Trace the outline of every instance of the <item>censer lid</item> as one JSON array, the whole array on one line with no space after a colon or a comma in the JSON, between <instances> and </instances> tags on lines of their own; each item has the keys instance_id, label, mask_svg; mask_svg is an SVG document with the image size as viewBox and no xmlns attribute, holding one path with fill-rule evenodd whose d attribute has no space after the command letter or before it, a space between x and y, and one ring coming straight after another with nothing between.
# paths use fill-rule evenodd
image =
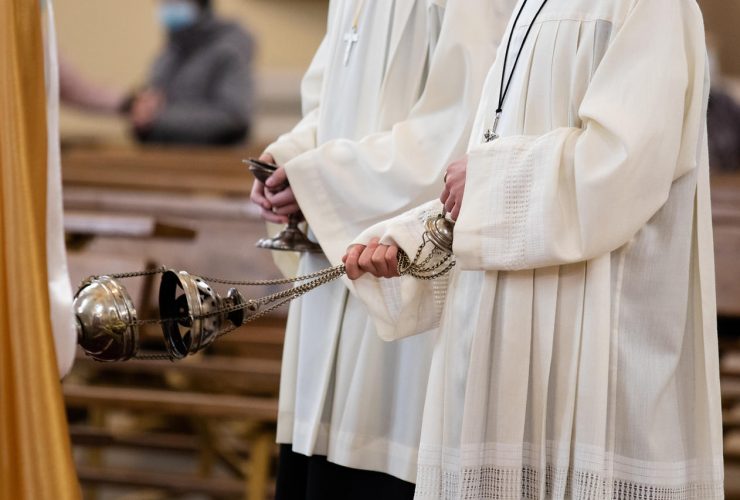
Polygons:
<instances>
[{"instance_id":1,"label":"censer lid","mask_svg":"<svg viewBox=\"0 0 740 500\"><path fill-rule=\"evenodd\" d=\"M426 220L425 225L426 232L429 238L436 247L448 254L453 254L453 241L454 223L443 215L439 215L438 217L433 217Z\"/></svg>"}]
</instances>

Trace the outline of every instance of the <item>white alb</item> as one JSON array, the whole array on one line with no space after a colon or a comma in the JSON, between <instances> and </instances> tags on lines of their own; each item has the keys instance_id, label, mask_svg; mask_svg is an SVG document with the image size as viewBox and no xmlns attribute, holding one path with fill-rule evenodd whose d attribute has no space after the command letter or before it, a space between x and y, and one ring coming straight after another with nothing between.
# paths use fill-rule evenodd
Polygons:
<instances>
[{"instance_id":1,"label":"white alb","mask_svg":"<svg viewBox=\"0 0 740 500\"><path fill-rule=\"evenodd\" d=\"M527 41L504 108L498 140L483 144L483 134L494 119L503 60L502 49L488 77L470 145L464 203L453 234L457 267L450 278L442 314L435 317L434 286L407 278L391 280L360 279L355 287L376 316L379 334L391 340L439 325L424 414L416 498L421 499L537 499L548 498L654 500L715 499L723 497L722 435L705 113L709 86L702 16L694 0L549 0ZM411 253L418 245L423 212L439 208L435 202L364 232L359 243L378 235ZM530 1L513 34L516 51L540 1Z\"/></svg>"}]
</instances>

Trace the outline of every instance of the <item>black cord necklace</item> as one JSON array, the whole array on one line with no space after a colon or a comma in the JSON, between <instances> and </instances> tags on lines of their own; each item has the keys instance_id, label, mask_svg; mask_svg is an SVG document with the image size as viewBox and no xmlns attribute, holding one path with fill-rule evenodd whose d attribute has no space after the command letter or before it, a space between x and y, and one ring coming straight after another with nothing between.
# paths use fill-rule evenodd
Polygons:
<instances>
[{"instance_id":1,"label":"black cord necklace","mask_svg":"<svg viewBox=\"0 0 740 500\"><path fill-rule=\"evenodd\" d=\"M484 142L490 142L499 138L497 131L499 122L503 109L504 102L508 94L515 70L524 49L525 44L528 38L536 20L544 8L548 0L544 0L532 20L525 34L508 78L506 80L506 70L514 31L521 16L526 6L528 0L524 0L514 20L508 40L503 64L502 75L500 84L499 99L494 122L493 127L487 130L484 135Z\"/></svg>"}]
</instances>

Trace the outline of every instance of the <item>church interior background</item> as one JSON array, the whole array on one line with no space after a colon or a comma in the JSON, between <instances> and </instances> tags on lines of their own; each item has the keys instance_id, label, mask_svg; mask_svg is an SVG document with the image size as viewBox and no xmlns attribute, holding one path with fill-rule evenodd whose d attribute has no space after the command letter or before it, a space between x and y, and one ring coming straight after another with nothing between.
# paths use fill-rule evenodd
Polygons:
<instances>
[{"instance_id":1,"label":"church interior background","mask_svg":"<svg viewBox=\"0 0 740 500\"><path fill-rule=\"evenodd\" d=\"M73 284L102 269L113 272L168 266L214 276L266 279L281 276L268 251L254 249L254 242L265 234L265 227L248 199L251 177L240 160L253 156L300 118L299 83L324 32L328 2L316 0L217 0L216 11L248 28L258 42L255 63L255 114L248 144L218 148L137 146L124 119L63 108L61 122L65 228ZM79 356L71 374L63 382L77 472L87 499L229 498L272 499L276 449L274 437L285 309L280 311L219 341L207 353L174 365L168 362L132 362L110 365L96 364ZM147 79L148 68L163 44L154 1L67 0L56 3L59 44L62 55L88 78L100 85L135 90ZM727 480L727 498L740 498L740 259L740 156L735 164L718 169L714 180L715 213ZM740 103L740 1L700 0L720 75L717 84ZM156 287L149 279L129 288L143 315L156 303Z\"/></svg>"}]
</instances>

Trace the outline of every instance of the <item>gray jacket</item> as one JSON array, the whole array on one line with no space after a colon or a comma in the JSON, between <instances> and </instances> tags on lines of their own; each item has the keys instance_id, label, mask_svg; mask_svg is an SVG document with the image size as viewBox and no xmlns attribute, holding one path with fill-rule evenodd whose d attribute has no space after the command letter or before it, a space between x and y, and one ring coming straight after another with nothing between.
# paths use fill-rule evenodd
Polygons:
<instances>
[{"instance_id":1,"label":"gray jacket","mask_svg":"<svg viewBox=\"0 0 740 500\"><path fill-rule=\"evenodd\" d=\"M254 87L251 68L255 43L250 34L236 24L215 19L207 13L198 23L192 27L170 34L167 46L153 66L150 82L150 86L163 92L166 97L166 106L150 127L145 130L137 130L138 137L145 142L191 144L231 144L244 141L247 137L252 115Z\"/></svg>"}]
</instances>

